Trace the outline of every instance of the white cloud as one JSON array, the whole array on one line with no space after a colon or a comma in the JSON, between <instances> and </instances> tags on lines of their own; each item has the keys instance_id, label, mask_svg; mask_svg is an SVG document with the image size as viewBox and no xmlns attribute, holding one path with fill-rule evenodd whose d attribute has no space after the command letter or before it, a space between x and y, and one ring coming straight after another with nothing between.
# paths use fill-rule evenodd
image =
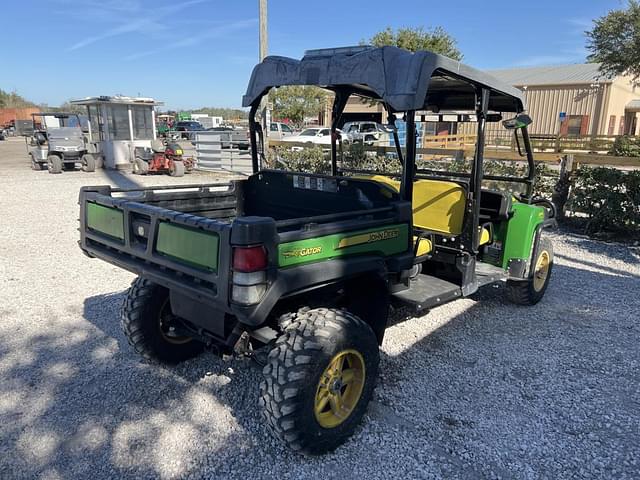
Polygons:
<instances>
[{"instance_id":1,"label":"white cloud","mask_svg":"<svg viewBox=\"0 0 640 480\"><path fill-rule=\"evenodd\" d=\"M83 15L87 17L110 21L120 21L119 25L104 31L100 34L84 38L69 47L67 51L74 51L107 39L130 33L154 34L161 30L167 30L167 27L160 22L163 18L171 16L189 7L202 3L208 0L192 0L163 7L155 8L151 10L142 8L141 4L137 2L129 2L122 0L113 0L101 3L91 2L86 4L83 10L75 11L75 15ZM70 4L66 0L63 4Z\"/></svg>"},{"instance_id":2,"label":"white cloud","mask_svg":"<svg viewBox=\"0 0 640 480\"><path fill-rule=\"evenodd\" d=\"M258 18L252 18L218 26L211 28L203 33L197 35L193 35L167 45L162 48L138 52L124 57L125 60L135 60L140 58L157 54L172 49L188 48L201 43L206 40L221 37L234 31L251 27L257 24Z\"/></svg>"}]
</instances>

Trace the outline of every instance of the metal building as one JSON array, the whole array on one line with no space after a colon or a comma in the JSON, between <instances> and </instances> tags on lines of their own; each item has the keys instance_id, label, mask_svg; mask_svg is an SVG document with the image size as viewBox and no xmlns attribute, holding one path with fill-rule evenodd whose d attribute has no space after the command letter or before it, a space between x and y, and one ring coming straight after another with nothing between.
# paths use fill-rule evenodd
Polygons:
<instances>
[{"instance_id":1,"label":"metal building","mask_svg":"<svg viewBox=\"0 0 640 480\"><path fill-rule=\"evenodd\" d=\"M538 67L527 67L488 71L495 77L524 91L529 112L534 120L530 131L535 134L542 134L570 136L638 134L637 121L637 114L640 110L640 91L627 76L608 77L599 71L599 63Z\"/></svg>"}]
</instances>

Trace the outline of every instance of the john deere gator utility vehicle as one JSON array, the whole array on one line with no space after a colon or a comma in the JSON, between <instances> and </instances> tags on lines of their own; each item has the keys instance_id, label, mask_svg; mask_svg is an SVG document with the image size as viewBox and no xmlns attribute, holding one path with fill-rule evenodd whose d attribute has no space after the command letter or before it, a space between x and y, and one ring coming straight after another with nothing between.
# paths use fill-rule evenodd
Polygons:
<instances>
[{"instance_id":1,"label":"john deere gator utility vehicle","mask_svg":"<svg viewBox=\"0 0 640 480\"><path fill-rule=\"evenodd\" d=\"M80 195L81 249L91 257L97 257L139 275L127 293L122 310L122 326L134 349L148 359L172 364L193 357L208 347L221 354L242 353L254 356L263 366L260 402L269 430L294 450L314 454L334 449L350 436L362 418L374 388L390 305L393 301L420 311L472 294L485 285L506 281L506 295L517 304L533 305L542 299L549 281L553 259L552 246L542 231L555 223L549 202L532 198L534 162L526 126L530 123L521 93L485 74L439 55L425 51L412 53L393 47L358 47L310 51L300 60L271 56L255 67L243 103L250 108L250 138L254 175L225 185L194 185L126 190L103 186L82 188ZM261 100L272 88L287 85L317 85L334 93L330 174L313 174L265 169L264 134L256 118ZM396 144L395 160L402 165L396 177L370 172L350 172L340 160L337 130L344 107L352 94L383 102L389 114L390 129L401 116L406 123L405 146ZM469 174L432 170L416 167L416 115L452 113L476 121L477 143ZM485 132L488 122L499 122L504 114L510 115L502 124L516 134L528 172L522 179L483 174ZM486 182L511 182L522 185L521 195L485 188Z\"/></svg>"}]
</instances>

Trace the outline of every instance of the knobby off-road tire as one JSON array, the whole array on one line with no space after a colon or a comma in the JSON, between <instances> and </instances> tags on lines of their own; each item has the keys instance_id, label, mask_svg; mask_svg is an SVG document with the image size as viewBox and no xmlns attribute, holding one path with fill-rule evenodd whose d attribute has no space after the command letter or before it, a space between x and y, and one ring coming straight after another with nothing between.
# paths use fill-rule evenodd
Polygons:
<instances>
[{"instance_id":1,"label":"knobby off-road tire","mask_svg":"<svg viewBox=\"0 0 640 480\"><path fill-rule=\"evenodd\" d=\"M532 276L526 280L516 281L511 280L507 282L507 296L510 301L516 304L523 305L535 305L542 299L544 295L550 280L553 264L553 247L551 241L546 238L541 238L537 251L536 257L532 262L534 270Z\"/></svg>"},{"instance_id":2,"label":"knobby off-road tire","mask_svg":"<svg viewBox=\"0 0 640 480\"><path fill-rule=\"evenodd\" d=\"M267 426L274 435L294 450L306 454L320 454L334 449L346 441L353 433L365 412L372 395L377 376L379 357L377 340L371 328L362 320L345 310L337 309L318 308L309 310L301 309L296 312L293 321L285 315L286 328L269 353L263 372L260 403Z\"/></svg>"},{"instance_id":3,"label":"knobby off-road tire","mask_svg":"<svg viewBox=\"0 0 640 480\"><path fill-rule=\"evenodd\" d=\"M149 360L167 364L175 364L196 356L201 353L204 348L204 344L189 337L179 336L172 333L172 326L177 318L172 314L169 302L169 291L165 288L150 281L139 277L132 284L128 291L122 306L121 317L122 328L129 342L138 354Z\"/></svg>"},{"instance_id":4,"label":"knobby off-road tire","mask_svg":"<svg viewBox=\"0 0 640 480\"><path fill-rule=\"evenodd\" d=\"M63 168L63 164L62 160L59 156L55 155L49 155L47 158L47 166L49 173L53 174L57 174L61 173Z\"/></svg>"}]
</instances>

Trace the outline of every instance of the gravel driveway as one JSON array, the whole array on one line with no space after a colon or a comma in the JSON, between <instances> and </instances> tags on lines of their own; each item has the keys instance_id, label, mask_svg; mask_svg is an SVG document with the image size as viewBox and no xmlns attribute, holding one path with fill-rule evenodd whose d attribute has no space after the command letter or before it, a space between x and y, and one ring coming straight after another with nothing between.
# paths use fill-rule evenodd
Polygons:
<instances>
[{"instance_id":1,"label":"gravel driveway","mask_svg":"<svg viewBox=\"0 0 640 480\"><path fill-rule=\"evenodd\" d=\"M85 257L77 247L77 193L82 184L126 184L141 178L118 174L69 172L58 175L31 171L19 139L0 144L0 478L292 478L639 478L640 474L640 256L638 250L562 234L552 236L557 256L551 284L543 302L527 309L506 303L503 287L485 289L475 297L437 308L420 318L409 318L390 327L382 347L381 378L364 424L347 444L325 457L306 458L290 453L271 438L261 423L257 406L259 371L251 361L234 360L226 362L207 354L170 370L145 363L131 350L119 328L118 310L132 275L108 264ZM167 176L144 179L149 184L175 182ZM210 177L195 175L185 181L211 181Z\"/></svg>"}]
</instances>

